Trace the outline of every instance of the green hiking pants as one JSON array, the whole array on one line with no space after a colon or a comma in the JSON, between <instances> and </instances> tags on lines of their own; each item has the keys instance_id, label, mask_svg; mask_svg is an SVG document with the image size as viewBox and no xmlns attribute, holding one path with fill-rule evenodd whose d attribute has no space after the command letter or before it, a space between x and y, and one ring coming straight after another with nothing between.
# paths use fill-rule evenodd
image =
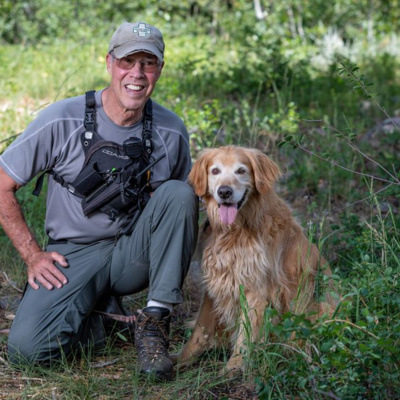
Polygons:
<instances>
[{"instance_id":1,"label":"green hiking pants","mask_svg":"<svg viewBox=\"0 0 400 400\"><path fill-rule=\"evenodd\" d=\"M59 243L48 245L47 250L58 252L66 257L69 267L59 269L68 277L68 283L60 289L47 290L41 286L37 291L28 286L12 324L8 342L9 361L13 363L28 362L47 362L53 359L58 359L74 350L104 339L98 314L92 313L98 301L110 295L121 296L136 293L146 288L149 288L148 299L175 304L181 303L183 299L181 288L191 260L197 238L198 203L193 191L188 184L180 181L168 181L159 187L154 193L140 217L131 236L122 236L117 242L112 238L89 244Z\"/></svg>"}]
</instances>

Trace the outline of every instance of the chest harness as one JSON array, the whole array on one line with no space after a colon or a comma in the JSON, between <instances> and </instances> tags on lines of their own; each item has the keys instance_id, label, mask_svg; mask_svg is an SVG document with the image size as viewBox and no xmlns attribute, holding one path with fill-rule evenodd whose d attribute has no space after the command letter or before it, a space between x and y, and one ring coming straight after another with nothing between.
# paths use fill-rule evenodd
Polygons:
<instances>
[{"instance_id":1,"label":"chest harness","mask_svg":"<svg viewBox=\"0 0 400 400\"><path fill-rule=\"evenodd\" d=\"M150 98L145 105L143 122L142 138L130 137L120 144L111 141L103 140L96 130L96 114L95 91L87 91L86 98L84 124L85 130L81 135L81 142L85 155L85 159L81 171L72 183L67 182L52 170L45 171L53 176L54 181L60 184L76 196L82 199L81 204L84 215L88 216L95 211L106 213L113 222L120 213L131 215L130 219L117 235L130 234L141 212L146 205L150 197L151 187L150 183L151 173L151 168L163 158L165 154L152 161L151 155L153 150L152 131L152 102ZM43 183L44 174L39 177L33 194L39 196Z\"/></svg>"}]
</instances>

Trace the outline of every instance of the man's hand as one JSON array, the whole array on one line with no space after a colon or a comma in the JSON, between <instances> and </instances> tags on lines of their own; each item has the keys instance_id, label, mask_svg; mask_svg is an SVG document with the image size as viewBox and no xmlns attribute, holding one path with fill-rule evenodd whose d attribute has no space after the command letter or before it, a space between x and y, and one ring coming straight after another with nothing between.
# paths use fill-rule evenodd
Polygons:
<instances>
[{"instance_id":1,"label":"man's hand","mask_svg":"<svg viewBox=\"0 0 400 400\"><path fill-rule=\"evenodd\" d=\"M64 275L54 264L55 261L62 267L67 268L68 264L64 256L56 252L47 252L41 251L32 255L27 261L28 271L27 269L28 277L28 283L34 290L38 290L40 286L37 284L39 283L48 290L51 290L55 287L59 289L69 282Z\"/></svg>"},{"instance_id":2,"label":"man's hand","mask_svg":"<svg viewBox=\"0 0 400 400\"><path fill-rule=\"evenodd\" d=\"M16 198L15 193L21 186L10 177L7 174L1 167L0 170L0 223L24 261L28 268L28 284L35 290L39 289L39 284L51 291L54 287L60 288L69 282L62 272L56 267L55 263L62 267L68 267L68 264L64 256L56 252L46 252L41 249L32 233L26 223L20 206Z\"/></svg>"}]
</instances>

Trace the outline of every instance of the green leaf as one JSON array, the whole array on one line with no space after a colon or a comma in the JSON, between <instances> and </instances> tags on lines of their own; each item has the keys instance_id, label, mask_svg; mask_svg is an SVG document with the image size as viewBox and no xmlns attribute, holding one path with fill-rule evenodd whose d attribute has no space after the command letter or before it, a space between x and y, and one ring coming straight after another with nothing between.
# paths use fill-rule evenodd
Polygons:
<instances>
[{"instance_id":1,"label":"green leaf","mask_svg":"<svg viewBox=\"0 0 400 400\"><path fill-rule=\"evenodd\" d=\"M293 322L289 319L285 319L283 323L284 328L287 329L291 328L293 326Z\"/></svg>"},{"instance_id":2,"label":"green leaf","mask_svg":"<svg viewBox=\"0 0 400 400\"><path fill-rule=\"evenodd\" d=\"M125 342L128 342L128 339L123 335L119 332L117 332L117 334L118 338Z\"/></svg>"},{"instance_id":3,"label":"green leaf","mask_svg":"<svg viewBox=\"0 0 400 400\"><path fill-rule=\"evenodd\" d=\"M329 342L324 342L321 346L320 348L322 352L328 352L331 348L333 344L333 341L327 341Z\"/></svg>"},{"instance_id":4,"label":"green leaf","mask_svg":"<svg viewBox=\"0 0 400 400\"><path fill-rule=\"evenodd\" d=\"M305 337L309 337L311 334L311 330L307 328L303 327L302 326L301 331L302 335Z\"/></svg>"}]
</instances>

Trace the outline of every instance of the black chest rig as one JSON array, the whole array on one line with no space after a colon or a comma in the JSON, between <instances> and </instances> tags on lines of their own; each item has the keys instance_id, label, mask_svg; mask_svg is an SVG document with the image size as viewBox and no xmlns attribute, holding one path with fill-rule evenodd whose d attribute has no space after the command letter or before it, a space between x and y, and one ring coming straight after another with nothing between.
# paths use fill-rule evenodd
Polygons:
<instances>
[{"instance_id":1,"label":"black chest rig","mask_svg":"<svg viewBox=\"0 0 400 400\"><path fill-rule=\"evenodd\" d=\"M81 204L84 215L88 216L95 211L106 213L113 222L120 213L138 216L149 200L151 191L150 180L152 167L166 155L164 154L156 160L150 160L153 148L152 135L152 103L150 99L145 103L142 138L130 137L121 144L110 141L103 140L96 130L96 108L94 91L87 91L84 124L85 130L81 135L81 142L85 155L85 159L81 171L72 183L67 182L53 171L46 171L52 175L54 180L66 188L73 194L82 199ZM39 195L42 184L39 179L34 194Z\"/></svg>"}]
</instances>

